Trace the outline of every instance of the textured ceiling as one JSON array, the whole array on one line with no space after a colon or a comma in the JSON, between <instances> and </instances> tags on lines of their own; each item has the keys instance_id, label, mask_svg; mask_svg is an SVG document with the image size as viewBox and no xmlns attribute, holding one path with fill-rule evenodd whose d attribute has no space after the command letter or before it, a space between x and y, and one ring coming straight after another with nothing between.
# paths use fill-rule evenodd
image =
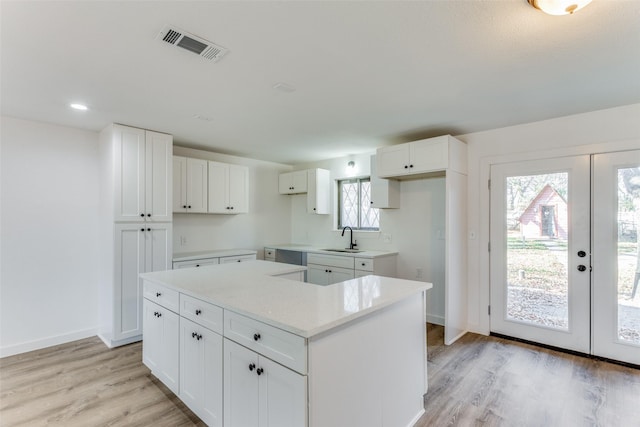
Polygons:
<instances>
[{"instance_id":1,"label":"textured ceiling","mask_svg":"<svg viewBox=\"0 0 640 427\"><path fill-rule=\"evenodd\" d=\"M283 163L300 163L369 151L382 145L448 133L456 135L640 102L640 0L597 0L573 16L552 17L533 8L524 0L474 1L223 1L101 2L91 1L1 2L1 114L99 131L111 121L172 133L177 144ZM217 64L154 39L168 23L230 49ZM91 110L79 113L67 107L73 101L87 102ZM296 87L290 94L272 89L280 81ZM196 115L208 117L209 121L195 119Z\"/></svg>"}]
</instances>

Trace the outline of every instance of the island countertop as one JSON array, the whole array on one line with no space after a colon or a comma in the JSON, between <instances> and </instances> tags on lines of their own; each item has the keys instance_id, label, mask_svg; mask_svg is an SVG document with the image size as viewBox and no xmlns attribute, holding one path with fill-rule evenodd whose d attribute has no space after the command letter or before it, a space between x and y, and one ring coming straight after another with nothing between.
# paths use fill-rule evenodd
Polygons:
<instances>
[{"instance_id":1,"label":"island countertop","mask_svg":"<svg viewBox=\"0 0 640 427\"><path fill-rule=\"evenodd\" d=\"M432 287L430 283L370 275L326 286L315 285L274 276L304 271L307 267L257 260L238 264L213 265L198 268L162 271L140 274L144 280L165 286L185 294L266 323L305 338L310 338L395 303Z\"/></svg>"}]
</instances>

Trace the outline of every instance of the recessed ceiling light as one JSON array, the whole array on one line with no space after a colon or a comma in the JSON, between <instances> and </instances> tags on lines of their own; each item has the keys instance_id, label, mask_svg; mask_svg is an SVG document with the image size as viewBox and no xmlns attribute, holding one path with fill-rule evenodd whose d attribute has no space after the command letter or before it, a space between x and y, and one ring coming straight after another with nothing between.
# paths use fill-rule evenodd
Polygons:
<instances>
[{"instance_id":1,"label":"recessed ceiling light","mask_svg":"<svg viewBox=\"0 0 640 427\"><path fill-rule=\"evenodd\" d=\"M77 110L84 111L88 110L88 107L85 105L77 103L73 103L69 105L71 106L70 107Z\"/></svg>"}]
</instances>

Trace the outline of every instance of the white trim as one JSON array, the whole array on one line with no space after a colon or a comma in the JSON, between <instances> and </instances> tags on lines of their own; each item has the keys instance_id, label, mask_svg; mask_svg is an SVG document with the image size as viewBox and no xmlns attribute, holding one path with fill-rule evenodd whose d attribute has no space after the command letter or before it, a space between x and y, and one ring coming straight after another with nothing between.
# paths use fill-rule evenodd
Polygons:
<instances>
[{"instance_id":1,"label":"white trim","mask_svg":"<svg viewBox=\"0 0 640 427\"><path fill-rule=\"evenodd\" d=\"M445 321L444 316L435 315L431 314L427 314L426 317L426 322L438 325L443 326L445 325Z\"/></svg>"},{"instance_id":2,"label":"white trim","mask_svg":"<svg viewBox=\"0 0 640 427\"><path fill-rule=\"evenodd\" d=\"M480 216L478 237L480 250L478 255L479 263L479 288L478 307L480 315L480 324L468 324L468 330L479 334L490 335L490 318L485 307L490 305L489 253L486 249L489 243L490 200L489 195L489 190L486 184L490 178L490 169L492 164L531 160L536 160L570 156L633 150L638 148L639 139L625 139L616 141L606 142L548 150L542 150L522 152L505 155L480 157L479 161L481 186L484 196L480 196L480 207L479 212ZM476 254L469 254L471 260Z\"/></svg>"},{"instance_id":3,"label":"white trim","mask_svg":"<svg viewBox=\"0 0 640 427\"><path fill-rule=\"evenodd\" d=\"M96 335L98 331L98 327L96 327L63 334L26 342L0 347L0 358L2 358L18 354L24 353L70 342L91 337Z\"/></svg>"}]
</instances>

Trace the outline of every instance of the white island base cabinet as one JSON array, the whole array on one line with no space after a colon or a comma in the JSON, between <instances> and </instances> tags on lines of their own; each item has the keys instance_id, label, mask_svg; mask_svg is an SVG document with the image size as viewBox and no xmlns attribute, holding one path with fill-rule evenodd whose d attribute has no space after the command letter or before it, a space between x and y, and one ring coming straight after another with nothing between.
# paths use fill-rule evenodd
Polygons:
<instances>
[{"instance_id":1,"label":"white island base cabinet","mask_svg":"<svg viewBox=\"0 0 640 427\"><path fill-rule=\"evenodd\" d=\"M260 426L269 427L302 427L307 426L307 377L282 366L259 354L224 338L224 427Z\"/></svg>"}]
</instances>

